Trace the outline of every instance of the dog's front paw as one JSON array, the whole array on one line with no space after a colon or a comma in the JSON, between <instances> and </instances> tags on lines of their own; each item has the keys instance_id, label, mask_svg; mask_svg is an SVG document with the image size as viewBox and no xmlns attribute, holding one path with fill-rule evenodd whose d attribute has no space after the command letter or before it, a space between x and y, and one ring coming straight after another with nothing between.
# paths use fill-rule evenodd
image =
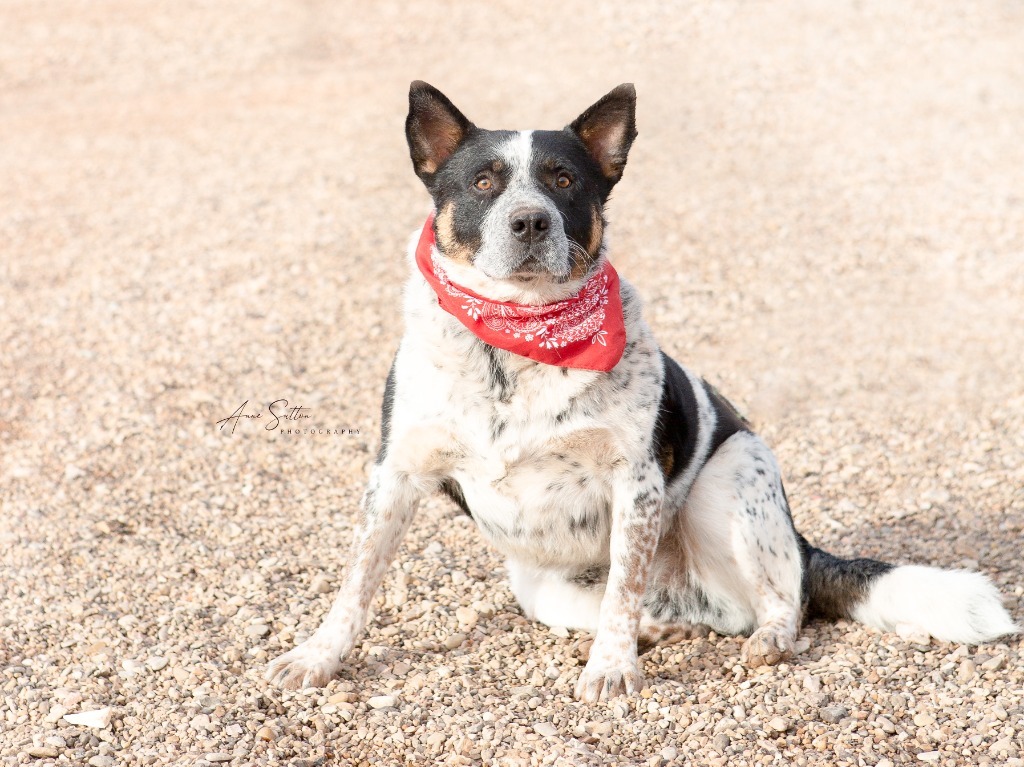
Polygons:
<instances>
[{"instance_id":1,"label":"dog's front paw","mask_svg":"<svg viewBox=\"0 0 1024 767\"><path fill-rule=\"evenodd\" d=\"M604 658L592 652L590 659L579 677L575 689L575 697L582 702L592 703L607 700L622 694L632 694L642 689L644 682L636 658Z\"/></svg>"},{"instance_id":2,"label":"dog's front paw","mask_svg":"<svg viewBox=\"0 0 1024 767\"><path fill-rule=\"evenodd\" d=\"M265 676L266 680L288 689L299 689L325 686L338 672L344 652L337 642L331 642L315 635L288 652L274 659L269 665Z\"/></svg>"}]
</instances>

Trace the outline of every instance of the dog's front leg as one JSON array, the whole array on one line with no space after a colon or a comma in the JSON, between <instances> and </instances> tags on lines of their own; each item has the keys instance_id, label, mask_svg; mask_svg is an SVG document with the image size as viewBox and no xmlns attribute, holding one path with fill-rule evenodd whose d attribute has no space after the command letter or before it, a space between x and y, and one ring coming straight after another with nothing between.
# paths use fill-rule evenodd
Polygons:
<instances>
[{"instance_id":1,"label":"dog's front leg","mask_svg":"<svg viewBox=\"0 0 1024 767\"><path fill-rule=\"evenodd\" d=\"M661 473L653 462L647 461L626 467L616 472L613 478L612 510L613 520L610 547L611 563L606 589L601 604L598 628L587 665L582 672L575 689L576 698L586 702L596 702L624 693L630 694L642 688L643 679L639 669L636 645L647 578L659 535L663 485Z\"/></svg>"},{"instance_id":2,"label":"dog's front leg","mask_svg":"<svg viewBox=\"0 0 1024 767\"><path fill-rule=\"evenodd\" d=\"M411 520L420 494L406 474L387 470L384 466L375 466L362 503L362 518L352 547L344 582L329 612L317 630L308 640L274 660L269 666L266 678L288 688L300 688L325 685L339 670L342 660L352 649L364 626L371 601L394 557Z\"/></svg>"}]
</instances>

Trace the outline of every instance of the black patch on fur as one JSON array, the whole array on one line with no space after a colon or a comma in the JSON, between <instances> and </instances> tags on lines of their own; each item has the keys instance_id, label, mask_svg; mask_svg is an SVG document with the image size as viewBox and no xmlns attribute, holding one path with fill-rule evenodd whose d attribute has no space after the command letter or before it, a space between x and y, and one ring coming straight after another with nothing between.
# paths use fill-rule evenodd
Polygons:
<instances>
[{"instance_id":1,"label":"black patch on fur","mask_svg":"<svg viewBox=\"0 0 1024 767\"><path fill-rule=\"evenodd\" d=\"M609 572L609 565L594 565L579 572L569 578L570 582L584 588L592 588L606 584Z\"/></svg>"},{"instance_id":2,"label":"black patch on fur","mask_svg":"<svg viewBox=\"0 0 1024 767\"><path fill-rule=\"evenodd\" d=\"M654 429L653 444L656 451L655 458L661 467L667 484L677 477L692 460L696 445L698 430L698 405L688 378L678 364L662 350L661 354L664 366L664 378L658 416Z\"/></svg>"},{"instance_id":3,"label":"black patch on fur","mask_svg":"<svg viewBox=\"0 0 1024 767\"><path fill-rule=\"evenodd\" d=\"M728 438L739 432L750 431L750 424L726 398L713 386L705 380L700 379L706 391L717 416L716 425L712 438L708 456L712 455Z\"/></svg>"},{"instance_id":4,"label":"black patch on fur","mask_svg":"<svg viewBox=\"0 0 1024 767\"><path fill-rule=\"evenodd\" d=\"M648 590L644 597L643 608L655 620L665 623L682 623L696 625L706 625L713 628L722 622L725 612L723 605L712 600L698 583L690 582L673 591L661 586Z\"/></svg>"},{"instance_id":5,"label":"black patch on fur","mask_svg":"<svg viewBox=\"0 0 1024 767\"><path fill-rule=\"evenodd\" d=\"M683 611L678 596L664 587L648 590L645 594L643 602L644 610L656 620L667 622L678 621Z\"/></svg>"},{"instance_id":6,"label":"black patch on fur","mask_svg":"<svg viewBox=\"0 0 1024 767\"><path fill-rule=\"evenodd\" d=\"M571 516L569 519L569 529L572 534L577 535L581 533L585 533L593 537L597 532L600 522L600 514L595 510L588 510L577 516Z\"/></svg>"},{"instance_id":7,"label":"black patch on fur","mask_svg":"<svg viewBox=\"0 0 1024 767\"><path fill-rule=\"evenodd\" d=\"M479 342L487 359L489 388L496 393L499 401L503 403L508 403L515 391L517 380L515 374L509 374L501 363L500 354L507 354L486 343Z\"/></svg>"},{"instance_id":8,"label":"black patch on fur","mask_svg":"<svg viewBox=\"0 0 1024 767\"><path fill-rule=\"evenodd\" d=\"M873 581L896 567L892 564L866 558L845 560L812 546L802 535L796 534L804 564L803 589L806 607L805 618L823 618L833 620L852 617L852 609L866 599Z\"/></svg>"},{"instance_id":9,"label":"black patch on fur","mask_svg":"<svg viewBox=\"0 0 1024 767\"><path fill-rule=\"evenodd\" d=\"M461 487L458 482L450 477L443 479L440 485L441 492L448 496L462 511L463 513L472 518L474 517L467 504Z\"/></svg>"},{"instance_id":10,"label":"black patch on fur","mask_svg":"<svg viewBox=\"0 0 1024 767\"><path fill-rule=\"evenodd\" d=\"M392 363L386 380L381 409L381 444L375 462L380 465L386 457L390 438L391 424L394 402L395 374L395 362L396 356Z\"/></svg>"}]
</instances>

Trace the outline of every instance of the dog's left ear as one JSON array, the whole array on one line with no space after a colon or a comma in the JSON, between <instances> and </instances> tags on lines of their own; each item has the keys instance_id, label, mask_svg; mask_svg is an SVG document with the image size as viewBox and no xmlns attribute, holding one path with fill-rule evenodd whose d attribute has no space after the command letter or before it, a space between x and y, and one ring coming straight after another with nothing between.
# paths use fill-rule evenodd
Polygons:
<instances>
[{"instance_id":1,"label":"dog's left ear","mask_svg":"<svg viewBox=\"0 0 1024 767\"><path fill-rule=\"evenodd\" d=\"M406 133L415 172L428 185L436 172L452 155L474 126L442 92L422 81L415 81L410 85L409 100L409 111L406 122Z\"/></svg>"},{"instance_id":2,"label":"dog's left ear","mask_svg":"<svg viewBox=\"0 0 1024 767\"><path fill-rule=\"evenodd\" d=\"M568 128L580 138L610 183L614 184L621 178L631 144L636 137L635 115L636 93L633 84L625 83L615 88L582 113Z\"/></svg>"}]
</instances>

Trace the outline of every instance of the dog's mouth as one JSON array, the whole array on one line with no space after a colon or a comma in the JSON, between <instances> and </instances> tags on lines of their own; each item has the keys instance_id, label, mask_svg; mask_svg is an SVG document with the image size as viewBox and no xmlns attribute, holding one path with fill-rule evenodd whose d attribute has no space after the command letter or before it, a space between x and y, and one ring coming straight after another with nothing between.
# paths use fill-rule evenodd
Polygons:
<instances>
[{"instance_id":1,"label":"dog's mouth","mask_svg":"<svg viewBox=\"0 0 1024 767\"><path fill-rule=\"evenodd\" d=\"M535 256L529 255L509 277L521 282L533 282L549 271Z\"/></svg>"},{"instance_id":2,"label":"dog's mouth","mask_svg":"<svg viewBox=\"0 0 1024 767\"><path fill-rule=\"evenodd\" d=\"M556 283L564 282L569 276L568 271L557 270L544 260L532 254L525 258L508 277L513 280L520 283L532 283L542 280L549 280Z\"/></svg>"}]
</instances>

